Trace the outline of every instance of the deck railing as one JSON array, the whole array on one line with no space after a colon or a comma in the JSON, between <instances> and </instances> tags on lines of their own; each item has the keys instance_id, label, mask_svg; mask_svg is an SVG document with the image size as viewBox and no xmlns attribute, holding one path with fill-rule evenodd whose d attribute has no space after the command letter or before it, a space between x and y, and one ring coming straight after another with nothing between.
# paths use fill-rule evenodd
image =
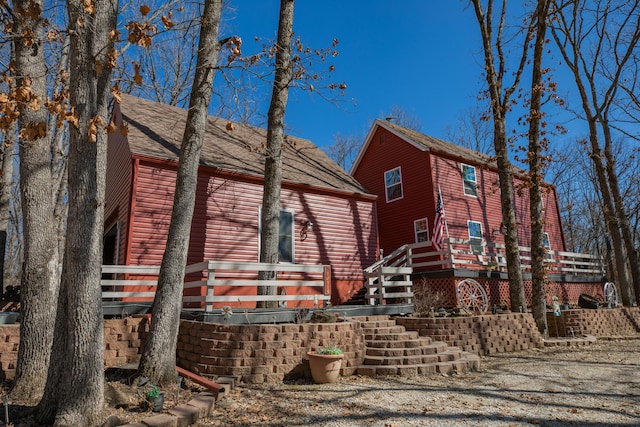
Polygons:
<instances>
[{"instance_id":1,"label":"deck railing","mask_svg":"<svg viewBox=\"0 0 640 427\"><path fill-rule=\"evenodd\" d=\"M183 308L194 310L213 311L214 305L247 306L259 301L277 301L280 306L286 306L288 301L313 301L313 306L324 306L331 297L330 267L322 265L282 264L206 261L186 266L183 299ZM103 280L101 280L103 301L150 302L154 299L160 267L150 266L132 266L102 265ZM275 287L278 295L257 295L257 287ZM259 272L273 272L275 279L259 280ZM110 274L113 278L104 278Z\"/></svg>"},{"instance_id":2,"label":"deck railing","mask_svg":"<svg viewBox=\"0 0 640 427\"><path fill-rule=\"evenodd\" d=\"M445 269L491 270L505 272L507 267L505 245L487 242L476 244L470 240L447 238L441 251L435 251L430 241L405 245L385 257L364 271L371 273L377 268L385 266L400 267L410 267L415 271ZM548 274L555 274L589 276L603 276L605 272L603 261L601 257L588 254L548 250L545 256L545 262ZM531 271L531 248L520 246L521 269L525 272Z\"/></svg>"}]
</instances>

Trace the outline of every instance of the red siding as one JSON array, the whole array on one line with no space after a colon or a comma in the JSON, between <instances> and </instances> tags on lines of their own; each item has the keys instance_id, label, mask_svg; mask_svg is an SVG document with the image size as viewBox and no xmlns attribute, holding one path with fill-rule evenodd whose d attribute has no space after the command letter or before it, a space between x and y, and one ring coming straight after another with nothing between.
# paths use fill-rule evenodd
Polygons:
<instances>
[{"instance_id":1,"label":"red siding","mask_svg":"<svg viewBox=\"0 0 640 427\"><path fill-rule=\"evenodd\" d=\"M377 208L379 221L378 226L380 237L380 246L387 254L406 243L415 243L413 220L428 217L431 229L434 209L434 197L428 153L408 144L395 135L379 127L374 135L367 151L362 159L359 167L354 176L369 192L378 195ZM399 166L401 167L403 191L403 199L386 202L384 173Z\"/></svg>"},{"instance_id":2,"label":"red siding","mask_svg":"<svg viewBox=\"0 0 640 427\"><path fill-rule=\"evenodd\" d=\"M303 192L287 185L282 188L281 203L283 209L290 209L294 211L295 262L309 264L327 264L331 266L336 301L345 299L346 295L355 290L343 285L340 293L336 288L336 283L355 280L351 287L363 285L363 269L377 261L377 230L375 226L375 206L373 201L309 191ZM206 260L247 261L258 261L258 233L259 207L262 202L262 182L231 178L200 169L188 259L188 264ZM132 225L130 263L135 264L160 265L169 225L175 184L175 167L159 165L141 160L137 176L134 221ZM300 223L307 220L313 221L313 230L304 241L299 237Z\"/></svg>"},{"instance_id":3,"label":"red siding","mask_svg":"<svg viewBox=\"0 0 640 427\"><path fill-rule=\"evenodd\" d=\"M109 140L107 150L106 195L105 218L105 227L110 228L114 222L118 220L120 232L117 264L126 264L127 231L129 223L130 197L132 173L132 160L131 153L125 139L120 132L116 132L109 135ZM114 112L114 116L116 124L120 125L122 121L120 116L118 107L116 106Z\"/></svg>"},{"instance_id":4,"label":"red siding","mask_svg":"<svg viewBox=\"0 0 640 427\"><path fill-rule=\"evenodd\" d=\"M353 176L372 193L378 195L378 204L380 245L387 254L405 244L415 242L413 223L417 218L428 217L429 236L431 237L435 212L435 199L439 187L442 193L448 229L450 238L469 239L467 221L472 220L482 224L483 238L488 242L504 243L503 236L492 231L499 230L502 222L499 181L497 171L490 169L485 165L476 164L429 151L424 152L385 129L377 127ZM555 191L551 186L549 192L544 194L545 210L545 230L549 235L552 250L565 250ZM513 185L516 190L516 217L519 224L518 233L521 246L530 246L530 226L528 190L521 187L522 181L516 178ZM387 203L385 196L384 172L401 166L404 199ZM461 169L463 163L475 167L478 190L478 197L465 195Z\"/></svg>"}]
</instances>

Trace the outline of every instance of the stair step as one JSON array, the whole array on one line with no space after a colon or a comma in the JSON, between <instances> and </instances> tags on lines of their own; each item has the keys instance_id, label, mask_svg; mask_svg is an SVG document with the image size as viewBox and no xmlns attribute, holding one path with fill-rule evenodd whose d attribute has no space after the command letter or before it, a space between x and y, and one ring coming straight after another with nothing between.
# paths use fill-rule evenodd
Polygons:
<instances>
[{"instance_id":1,"label":"stair step","mask_svg":"<svg viewBox=\"0 0 640 427\"><path fill-rule=\"evenodd\" d=\"M409 332L393 333L377 333L365 334L365 341L397 341L418 340L421 338L417 332L413 331L407 331Z\"/></svg>"},{"instance_id":2,"label":"stair step","mask_svg":"<svg viewBox=\"0 0 640 427\"><path fill-rule=\"evenodd\" d=\"M380 334L395 334L404 333L408 331L402 326L393 325L391 326L367 327L361 327L365 335Z\"/></svg>"},{"instance_id":3,"label":"stair step","mask_svg":"<svg viewBox=\"0 0 640 427\"><path fill-rule=\"evenodd\" d=\"M398 376L409 377L419 375L423 375L441 373L451 373L457 370L462 371L470 369L465 362L456 363L446 362L438 362L436 363L432 363L412 365L377 365L373 366L369 365L362 365L357 368L356 373L361 375L376 376Z\"/></svg>"},{"instance_id":4,"label":"stair step","mask_svg":"<svg viewBox=\"0 0 640 427\"><path fill-rule=\"evenodd\" d=\"M371 365L380 366L391 365L395 366L402 365L414 365L429 364L448 361L454 361L452 360L447 360L440 355L427 355L405 356L391 357L393 356L372 356L366 355L363 362L364 365Z\"/></svg>"}]
</instances>

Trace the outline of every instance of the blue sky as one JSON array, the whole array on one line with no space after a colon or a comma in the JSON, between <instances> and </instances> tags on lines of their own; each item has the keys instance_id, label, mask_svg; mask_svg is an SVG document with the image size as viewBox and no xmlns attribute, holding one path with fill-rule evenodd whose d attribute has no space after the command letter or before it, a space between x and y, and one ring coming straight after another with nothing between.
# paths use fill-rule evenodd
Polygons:
<instances>
[{"instance_id":1,"label":"blue sky","mask_svg":"<svg viewBox=\"0 0 640 427\"><path fill-rule=\"evenodd\" d=\"M394 2L379 0L326 0L322 1L298 0L295 6L294 31L308 45L315 48L327 47L335 37L339 40L339 55L333 62L336 68L335 80L346 82L347 90L339 105L331 104L310 92L291 91L286 118L288 133L308 139L322 147L332 143L335 135L365 135L373 119L383 117L395 104L422 121L422 132L445 139L447 125L452 125L462 113L476 102L478 92L482 87L480 34L473 10L464 8L466 1L405 0ZM254 36L272 39L276 38L279 0L231 0L232 14L223 24L223 31L232 31L243 38L245 53L252 52Z\"/></svg>"}]
</instances>

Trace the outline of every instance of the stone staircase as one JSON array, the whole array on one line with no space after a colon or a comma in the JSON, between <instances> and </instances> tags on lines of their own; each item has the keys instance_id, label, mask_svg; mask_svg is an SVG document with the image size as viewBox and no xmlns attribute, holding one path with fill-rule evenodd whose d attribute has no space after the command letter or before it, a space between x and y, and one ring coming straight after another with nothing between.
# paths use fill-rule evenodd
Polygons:
<instances>
[{"instance_id":1,"label":"stone staircase","mask_svg":"<svg viewBox=\"0 0 640 427\"><path fill-rule=\"evenodd\" d=\"M405 377L427 374L461 372L479 369L480 359L478 355L463 351L458 347L451 347L440 341L434 341L428 337L421 337L416 331L408 331L387 316L367 316L353 319L360 321L365 336L366 348L363 364L356 369L356 374L371 376L378 376L395 375Z\"/></svg>"}]
</instances>

